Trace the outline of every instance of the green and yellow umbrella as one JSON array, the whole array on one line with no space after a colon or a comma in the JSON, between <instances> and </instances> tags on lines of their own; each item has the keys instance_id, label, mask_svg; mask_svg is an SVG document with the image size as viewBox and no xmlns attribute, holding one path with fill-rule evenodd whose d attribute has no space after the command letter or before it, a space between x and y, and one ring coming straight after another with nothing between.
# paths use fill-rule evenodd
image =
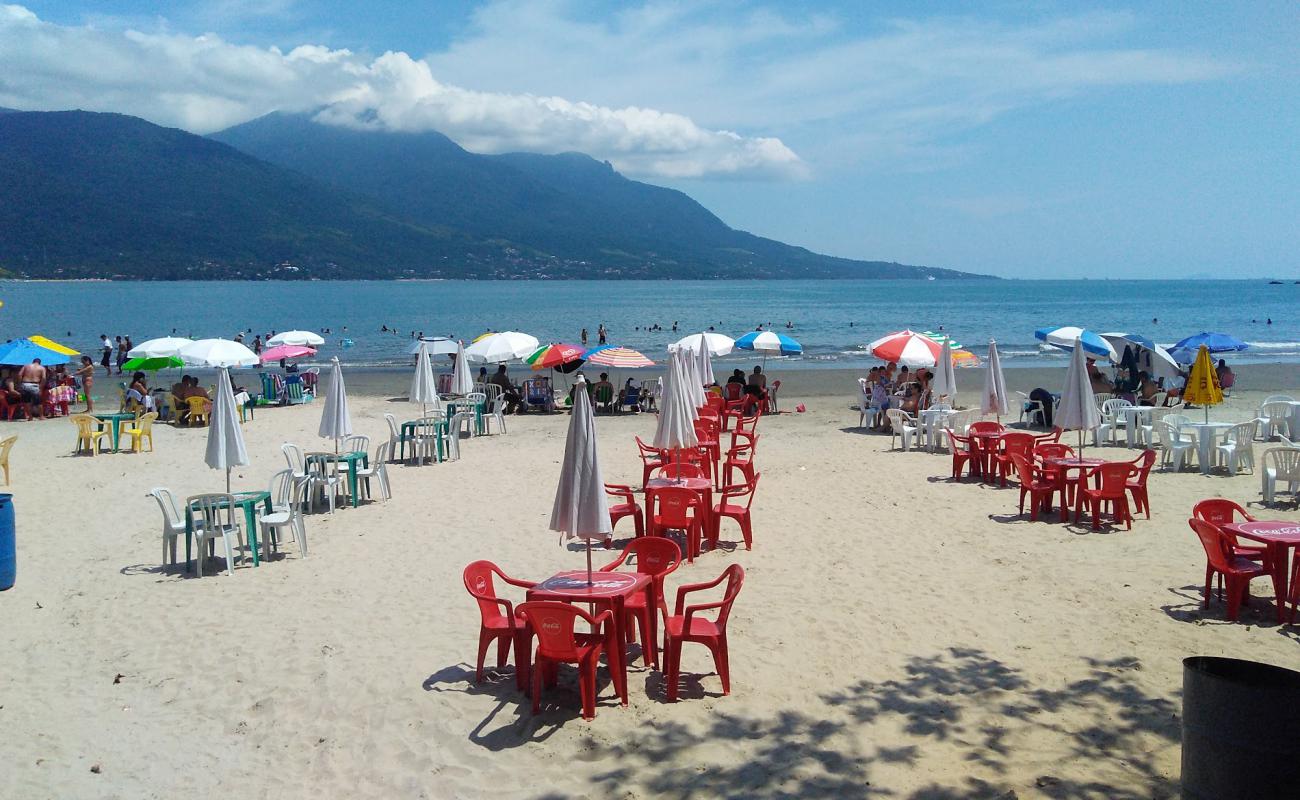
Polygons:
<instances>
[{"instance_id":1,"label":"green and yellow umbrella","mask_svg":"<svg viewBox=\"0 0 1300 800\"><path fill-rule=\"evenodd\" d=\"M1208 407L1222 403L1225 399L1207 345L1201 344L1185 385L1182 397L1184 404L1202 405L1205 409L1205 418L1208 423Z\"/></svg>"}]
</instances>

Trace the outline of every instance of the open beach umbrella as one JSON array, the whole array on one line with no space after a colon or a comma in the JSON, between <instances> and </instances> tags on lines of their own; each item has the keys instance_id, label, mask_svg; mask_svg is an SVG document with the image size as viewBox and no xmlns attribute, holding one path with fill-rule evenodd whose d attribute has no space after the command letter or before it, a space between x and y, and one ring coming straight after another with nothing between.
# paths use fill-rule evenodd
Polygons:
<instances>
[{"instance_id":1,"label":"open beach umbrella","mask_svg":"<svg viewBox=\"0 0 1300 800\"><path fill-rule=\"evenodd\" d=\"M1189 373L1181 398L1185 404L1200 405L1205 409L1205 421L1208 422L1208 406L1221 404L1225 398L1207 345L1202 344Z\"/></svg>"},{"instance_id":2,"label":"open beach umbrella","mask_svg":"<svg viewBox=\"0 0 1300 800\"><path fill-rule=\"evenodd\" d=\"M1065 351L1073 351L1076 339L1090 358L1102 358L1114 362L1118 360L1118 355L1114 347L1097 333L1074 326L1042 327L1035 331L1035 337L1049 345Z\"/></svg>"},{"instance_id":3,"label":"open beach umbrella","mask_svg":"<svg viewBox=\"0 0 1300 800\"><path fill-rule=\"evenodd\" d=\"M267 346L286 345L317 346L322 345L326 342L323 337L311 331L291 330L277 334L266 341Z\"/></svg>"},{"instance_id":4,"label":"open beach umbrella","mask_svg":"<svg viewBox=\"0 0 1300 800\"><path fill-rule=\"evenodd\" d=\"M912 368L921 367L931 367L935 365L940 355L941 345L932 339L909 330L904 330L888 334L870 343L867 348L874 356L888 362L895 362Z\"/></svg>"},{"instance_id":5,"label":"open beach umbrella","mask_svg":"<svg viewBox=\"0 0 1300 800\"><path fill-rule=\"evenodd\" d=\"M688 392L688 378L685 372L683 359L690 357L680 350L670 351L664 381L660 409L652 442L654 447L670 451L697 446L698 442L693 423L698 414L697 405Z\"/></svg>"},{"instance_id":6,"label":"open beach umbrella","mask_svg":"<svg viewBox=\"0 0 1300 800\"><path fill-rule=\"evenodd\" d=\"M325 394L325 401L318 432L320 437L334 440L335 452L338 452L339 440L351 435L353 431L349 411L346 390L339 360L336 356L333 360Z\"/></svg>"},{"instance_id":7,"label":"open beach umbrella","mask_svg":"<svg viewBox=\"0 0 1300 800\"><path fill-rule=\"evenodd\" d=\"M16 339L0 345L0 365L13 366L19 366L28 364L39 357L44 365L53 365L68 364L69 356L50 349L35 343L27 339Z\"/></svg>"},{"instance_id":8,"label":"open beach umbrella","mask_svg":"<svg viewBox=\"0 0 1300 800\"><path fill-rule=\"evenodd\" d=\"M512 331L506 331L486 335L475 340L464 352L468 361L476 363L500 363L524 359L541 345L536 338L528 334Z\"/></svg>"},{"instance_id":9,"label":"open beach umbrella","mask_svg":"<svg viewBox=\"0 0 1300 800\"><path fill-rule=\"evenodd\" d=\"M941 352L935 367L936 370L932 387L933 398L945 400L948 404L954 404L956 396L956 381L954 369L951 341L945 338L942 345Z\"/></svg>"},{"instance_id":10,"label":"open beach umbrella","mask_svg":"<svg viewBox=\"0 0 1300 800\"><path fill-rule=\"evenodd\" d=\"M424 337L412 341L406 350L406 354L413 355L417 353L422 343L427 345L426 351L431 355L448 355L455 354L460 346L458 341L445 337Z\"/></svg>"},{"instance_id":11,"label":"open beach umbrella","mask_svg":"<svg viewBox=\"0 0 1300 800\"><path fill-rule=\"evenodd\" d=\"M995 341L990 339L986 368L983 395L981 399L981 414L995 413L1000 423L1000 416L1009 413L1009 406L1006 390L1005 379Z\"/></svg>"},{"instance_id":12,"label":"open beach umbrella","mask_svg":"<svg viewBox=\"0 0 1300 800\"><path fill-rule=\"evenodd\" d=\"M735 340L725 335L714 332L702 332L687 336L676 342L676 347L694 351L702 348L707 348L712 356L721 356L729 354L735 348Z\"/></svg>"},{"instance_id":13,"label":"open beach umbrella","mask_svg":"<svg viewBox=\"0 0 1300 800\"><path fill-rule=\"evenodd\" d=\"M790 337L773 331L754 331L735 339L735 348L771 354L795 355L803 353L802 345Z\"/></svg>"},{"instance_id":14,"label":"open beach umbrella","mask_svg":"<svg viewBox=\"0 0 1300 800\"><path fill-rule=\"evenodd\" d=\"M1235 352L1248 349L1249 345L1227 334L1211 332L1202 332L1183 339L1169 349L1170 355L1180 364L1191 364L1198 356L1199 349L1203 344L1210 353Z\"/></svg>"},{"instance_id":15,"label":"open beach umbrella","mask_svg":"<svg viewBox=\"0 0 1300 800\"><path fill-rule=\"evenodd\" d=\"M450 391L452 395L464 396L473 391L474 378L469 369L466 347L462 343L458 343Z\"/></svg>"},{"instance_id":16,"label":"open beach umbrella","mask_svg":"<svg viewBox=\"0 0 1300 800\"><path fill-rule=\"evenodd\" d=\"M231 491L230 472L233 467L250 464L239 421L238 410L228 369L219 369L217 386L208 433L205 462L210 468L226 470L226 493Z\"/></svg>"},{"instance_id":17,"label":"open beach umbrella","mask_svg":"<svg viewBox=\"0 0 1300 800\"><path fill-rule=\"evenodd\" d=\"M1120 332L1107 332L1099 335L1109 343L1116 352L1122 352L1126 345L1135 351L1137 368L1156 378L1171 378L1178 374L1179 370L1178 362L1168 351L1156 344L1150 339L1139 334Z\"/></svg>"},{"instance_id":18,"label":"open beach umbrella","mask_svg":"<svg viewBox=\"0 0 1300 800\"><path fill-rule=\"evenodd\" d=\"M954 367L961 368L977 367L981 364L978 357L970 351L963 349L952 350L952 362Z\"/></svg>"},{"instance_id":19,"label":"open beach umbrella","mask_svg":"<svg viewBox=\"0 0 1300 800\"><path fill-rule=\"evenodd\" d=\"M442 407L440 398L437 392L436 383L431 361L427 349L429 342L421 342L408 396L408 401L412 403L419 403L422 407L422 416L428 416L428 406L432 405L435 411L440 411Z\"/></svg>"},{"instance_id":20,"label":"open beach umbrella","mask_svg":"<svg viewBox=\"0 0 1300 800\"><path fill-rule=\"evenodd\" d=\"M541 345L524 359L525 363L530 364L533 370L555 369L567 373L577 369L583 362L585 348L579 345L560 343L552 343L545 345Z\"/></svg>"},{"instance_id":21,"label":"open beach umbrella","mask_svg":"<svg viewBox=\"0 0 1300 800\"><path fill-rule=\"evenodd\" d=\"M575 385L573 410L570 419L563 459L549 526L550 530L561 532L569 538L580 538L585 541L589 585L592 577L591 552L591 539L606 539L612 532L612 528L602 473L598 456L593 411L586 387L586 379L580 373Z\"/></svg>"},{"instance_id":22,"label":"open beach umbrella","mask_svg":"<svg viewBox=\"0 0 1300 800\"><path fill-rule=\"evenodd\" d=\"M295 359L317 354L317 350L311 347L303 345L278 345L261 351L260 357L263 364L282 360Z\"/></svg>"},{"instance_id":23,"label":"open beach umbrella","mask_svg":"<svg viewBox=\"0 0 1300 800\"><path fill-rule=\"evenodd\" d=\"M1060 400L1054 416L1055 424L1065 430L1074 429L1079 432L1079 451L1081 455L1084 447L1084 431L1093 429L1100 425L1100 413L1097 407L1085 361L1085 350L1080 340L1072 351Z\"/></svg>"},{"instance_id":24,"label":"open beach umbrella","mask_svg":"<svg viewBox=\"0 0 1300 800\"><path fill-rule=\"evenodd\" d=\"M187 365L221 368L244 367L254 367L260 365L260 358L241 343L219 338L197 340L190 342L179 351L179 356Z\"/></svg>"},{"instance_id":25,"label":"open beach umbrella","mask_svg":"<svg viewBox=\"0 0 1300 800\"><path fill-rule=\"evenodd\" d=\"M181 349L193 343L193 340L180 337L161 337L142 342L127 352L129 358L154 358L179 357Z\"/></svg>"},{"instance_id":26,"label":"open beach umbrella","mask_svg":"<svg viewBox=\"0 0 1300 800\"><path fill-rule=\"evenodd\" d=\"M54 341L42 335L35 334L28 337L30 341L38 345L67 356L80 356L80 352L67 346Z\"/></svg>"},{"instance_id":27,"label":"open beach umbrella","mask_svg":"<svg viewBox=\"0 0 1300 800\"><path fill-rule=\"evenodd\" d=\"M941 332L925 331L920 334L941 344L946 341L950 343L952 348L955 350L962 348L962 344L954 340L945 333Z\"/></svg>"},{"instance_id":28,"label":"open beach umbrella","mask_svg":"<svg viewBox=\"0 0 1300 800\"><path fill-rule=\"evenodd\" d=\"M179 368L184 366L184 362L179 357L171 356L169 357L141 357L131 358L122 365L123 371L134 371L139 370L151 372L169 368Z\"/></svg>"},{"instance_id":29,"label":"open beach umbrella","mask_svg":"<svg viewBox=\"0 0 1300 800\"><path fill-rule=\"evenodd\" d=\"M606 345L587 350L585 354L586 363L593 365L608 367L616 369L632 369L653 366L655 362L637 351L630 348Z\"/></svg>"}]
</instances>

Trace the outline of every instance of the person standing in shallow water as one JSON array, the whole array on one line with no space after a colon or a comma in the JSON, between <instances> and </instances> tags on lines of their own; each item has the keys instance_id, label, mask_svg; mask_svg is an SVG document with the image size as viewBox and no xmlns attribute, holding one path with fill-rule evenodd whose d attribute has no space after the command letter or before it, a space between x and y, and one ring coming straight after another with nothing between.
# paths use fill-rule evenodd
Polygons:
<instances>
[{"instance_id":1,"label":"person standing in shallow water","mask_svg":"<svg viewBox=\"0 0 1300 800\"><path fill-rule=\"evenodd\" d=\"M603 345L607 343L607 332L603 322L598 325L598 344Z\"/></svg>"},{"instance_id":2,"label":"person standing in shallow water","mask_svg":"<svg viewBox=\"0 0 1300 800\"><path fill-rule=\"evenodd\" d=\"M93 403L92 392L94 377L94 364L92 360L89 356L82 356L81 360L81 364L77 371L76 376L80 379L86 403L85 413L91 413L93 410Z\"/></svg>"},{"instance_id":3,"label":"person standing in shallow water","mask_svg":"<svg viewBox=\"0 0 1300 800\"><path fill-rule=\"evenodd\" d=\"M588 330L584 327L581 331L580 336L581 343L585 348L588 344Z\"/></svg>"}]
</instances>

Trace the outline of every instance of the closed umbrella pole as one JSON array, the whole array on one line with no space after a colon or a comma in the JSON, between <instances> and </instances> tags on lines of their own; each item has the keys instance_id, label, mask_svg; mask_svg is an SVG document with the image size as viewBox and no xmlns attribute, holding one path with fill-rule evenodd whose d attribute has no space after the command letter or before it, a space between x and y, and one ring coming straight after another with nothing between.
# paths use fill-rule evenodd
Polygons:
<instances>
[{"instance_id":1,"label":"closed umbrella pole","mask_svg":"<svg viewBox=\"0 0 1300 800\"><path fill-rule=\"evenodd\" d=\"M238 417L238 412L228 368L221 368L218 372L218 381L208 433L207 445L205 453L205 464L214 469L224 469L226 474L226 493L231 493L230 471L233 467L250 464Z\"/></svg>"},{"instance_id":2,"label":"closed umbrella pole","mask_svg":"<svg viewBox=\"0 0 1300 800\"><path fill-rule=\"evenodd\" d=\"M1009 405L1007 397L1004 374L1001 367L995 340L990 340L985 377L984 392L981 401L981 414L994 413L1000 424L1000 416L1009 412Z\"/></svg>"},{"instance_id":3,"label":"closed umbrella pole","mask_svg":"<svg viewBox=\"0 0 1300 800\"><path fill-rule=\"evenodd\" d=\"M581 538L585 541L588 585L593 583L591 552L591 539L605 539L612 533L612 529L601 467L598 456L593 410L586 389L586 378L579 373L560 473L549 526L550 530L561 532L568 538Z\"/></svg>"},{"instance_id":4,"label":"closed umbrella pole","mask_svg":"<svg viewBox=\"0 0 1300 800\"><path fill-rule=\"evenodd\" d=\"M339 440L353 433L344 381L339 361L336 356L333 360L325 395L325 403L317 434L323 438L334 439L335 453L339 453Z\"/></svg>"},{"instance_id":5,"label":"closed umbrella pole","mask_svg":"<svg viewBox=\"0 0 1300 800\"><path fill-rule=\"evenodd\" d=\"M435 378L433 372L428 343L421 340L417 353L417 359L408 396L408 402L421 404L423 417L428 415L428 407L431 403L436 411L441 408L441 403L437 391Z\"/></svg>"},{"instance_id":6,"label":"closed umbrella pole","mask_svg":"<svg viewBox=\"0 0 1300 800\"><path fill-rule=\"evenodd\" d=\"M1072 353L1058 408L1055 415L1055 423L1063 429L1076 429L1079 433L1079 449L1081 457L1084 447L1084 439L1083 432L1097 427L1100 423L1100 415L1097 408L1086 366L1083 344L1077 340Z\"/></svg>"}]
</instances>

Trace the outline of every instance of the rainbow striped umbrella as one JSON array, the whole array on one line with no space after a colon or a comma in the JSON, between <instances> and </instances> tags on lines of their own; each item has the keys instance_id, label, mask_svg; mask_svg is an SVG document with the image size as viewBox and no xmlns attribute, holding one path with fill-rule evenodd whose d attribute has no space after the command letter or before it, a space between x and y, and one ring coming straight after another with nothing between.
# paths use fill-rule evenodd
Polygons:
<instances>
[{"instance_id":1,"label":"rainbow striped umbrella","mask_svg":"<svg viewBox=\"0 0 1300 800\"><path fill-rule=\"evenodd\" d=\"M629 369L653 366L655 363L639 352L630 348L606 345L588 350L585 355L587 362L591 364L619 369Z\"/></svg>"},{"instance_id":2,"label":"rainbow striped umbrella","mask_svg":"<svg viewBox=\"0 0 1300 800\"><path fill-rule=\"evenodd\" d=\"M582 361L585 349L578 345L559 343L552 343L539 347L523 359L526 363L530 364L533 370L554 369L561 369L568 364Z\"/></svg>"}]
</instances>

